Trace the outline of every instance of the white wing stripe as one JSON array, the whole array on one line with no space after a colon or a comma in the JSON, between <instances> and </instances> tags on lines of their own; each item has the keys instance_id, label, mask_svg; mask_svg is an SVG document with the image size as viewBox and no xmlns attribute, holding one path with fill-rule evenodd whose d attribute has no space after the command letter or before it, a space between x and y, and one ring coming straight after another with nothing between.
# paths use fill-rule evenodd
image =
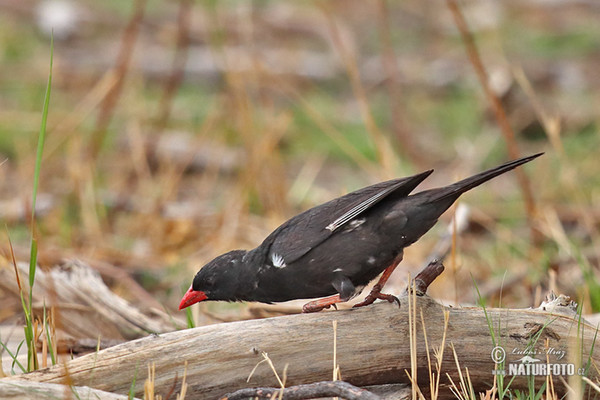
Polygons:
<instances>
[{"instance_id":1,"label":"white wing stripe","mask_svg":"<svg viewBox=\"0 0 600 400\"><path fill-rule=\"evenodd\" d=\"M396 188L396 185L392 186L392 187L385 189L362 202L338 218L325 228L332 232L334 231L367 209L380 198Z\"/></svg>"}]
</instances>

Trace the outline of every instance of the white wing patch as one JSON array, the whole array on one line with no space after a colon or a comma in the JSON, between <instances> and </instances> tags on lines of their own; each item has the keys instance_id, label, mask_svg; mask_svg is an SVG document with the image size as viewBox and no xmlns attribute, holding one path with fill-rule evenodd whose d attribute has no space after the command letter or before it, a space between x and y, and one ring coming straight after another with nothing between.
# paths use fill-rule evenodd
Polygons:
<instances>
[{"instance_id":1,"label":"white wing patch","mask_svg":"<svg viewBox=\"0 0 600 400\"><path fill-rule=\"evenodd\" d=\"M278 255L280 254L273 253L271 257L271 260L274 267L279 268L284 268L287 266L283 257L284 256Z\"/></svg>"}]
</instances>

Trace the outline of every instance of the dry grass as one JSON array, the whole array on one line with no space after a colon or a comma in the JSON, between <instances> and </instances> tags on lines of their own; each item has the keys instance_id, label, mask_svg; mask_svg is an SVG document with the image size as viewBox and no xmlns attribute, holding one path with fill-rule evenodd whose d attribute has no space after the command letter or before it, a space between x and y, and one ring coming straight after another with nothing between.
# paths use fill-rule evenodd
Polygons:
<instances>
[{"instance_id":1,"label":"dry grass","mask_svg":"<svg viewBox=\"0 0 600 400\"><path fill-rule=\"evenodd\" d=\"M452 273L442 276L431 289L432 296L468 303L476 301L471 276L480 283L488 305L498 301L503 280L514 283L502 287L503 302L515 307L532 305L548 286L582 300L586 312L600 312L598 260L600 213L596 207L600 176L595 151L599 144L597 103L600 83L589 71L596 71L597 11L565 5L556 8L510 2L496 5L502 12L478 9L479 3L447 1L451 8L419 2L356 2L199 4L192 2L150 4L139 0L129 10L87 2L79 4L87 21L57 46L55 77L38 203L39 257L41 266L55 266L61 259L74 257L118 267L130 279L123 279L114 268L101 270L104 278L118 294L144 305L149 297L172 312L198 266L225 250L256 246L274 227L297 212L362 185L432 167L438 169L428 185L442 185L513 155L545 150L547 156L521 171L518 187L510 175L495 181L464 198L473 208L468 231L453 244ZM30 34L32 6L8 7L0 18L0 56L5 67L0 86L0 214L15 245L15 258L26 261L34 147L41 88L46 78L47 39ZM407 270L421 265L436 239L435 231L408 250L403 265ZM206 306L213 314L244 315L244 305L211 304ZM430 361L430 376L439 380L441 366ZM7 241L0 246L8 263L13 254ZM19 314L16 308L0 322L15 323ZM214 321L196 309L198 325ZM500 144L499 125L507 150Z\"/></svg>"},{"instance_id":2,"label":"dry grass","mask_svg":"<svg viewBox=\"0 0 600 400\"><path fill-rule=\"evenodd\" d=\"M178 380L177 373L174 380L173 385L170 391L163 397L162 395L155 393L155 389L156 369L155 363L154 362L148 365L148 376L144 383L144 391L143 400L167 400L171 398L175 389L175 386ZM184 400L187 392L187 385L186 381L187 373L187 362L186 362L182 379L180 391L176 394L175 399L178 400Z\"/></svg>"}]
</instances>

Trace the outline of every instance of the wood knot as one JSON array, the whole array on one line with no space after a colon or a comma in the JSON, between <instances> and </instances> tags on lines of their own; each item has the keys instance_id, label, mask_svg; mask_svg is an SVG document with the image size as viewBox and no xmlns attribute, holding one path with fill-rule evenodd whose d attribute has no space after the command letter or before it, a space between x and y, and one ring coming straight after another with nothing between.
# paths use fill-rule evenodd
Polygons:
<instances>
[{"instance_id":1,"label":"wood knot","mask_svg":"<svg viewBox=\"0 0 600 400\"><path fill-rule=\"evenodd\" d=\"M540 323L531 323L529 322L524 324L523 328L523 332L521 332L510 334L510 337L519 341L525 340L528 341L536 337L539 339L549 338L560 342L561 336L548 326Z\"/></svg>"}]
</instances>

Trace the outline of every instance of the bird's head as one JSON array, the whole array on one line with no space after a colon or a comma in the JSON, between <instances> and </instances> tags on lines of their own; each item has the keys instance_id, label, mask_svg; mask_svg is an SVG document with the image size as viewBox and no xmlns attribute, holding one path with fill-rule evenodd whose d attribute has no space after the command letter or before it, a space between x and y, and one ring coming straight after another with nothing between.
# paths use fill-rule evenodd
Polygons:
<instances>
[{"instance_id":1,"label":"bird's head","mask_svg":"<svg viewBox=\"0 0 600 400\"><path fill-rule=\"evenodd\" d=\"M206 300L222 300L231 301L235 300L235 291L239 284L239 275L243 261L243 257L247 252L244 250L235 250L224 254L214 259L201 268L195 276L192 284L182 299L179 306L180 310L190 306L198 302Z\"/></svg>"}]
</instances>

